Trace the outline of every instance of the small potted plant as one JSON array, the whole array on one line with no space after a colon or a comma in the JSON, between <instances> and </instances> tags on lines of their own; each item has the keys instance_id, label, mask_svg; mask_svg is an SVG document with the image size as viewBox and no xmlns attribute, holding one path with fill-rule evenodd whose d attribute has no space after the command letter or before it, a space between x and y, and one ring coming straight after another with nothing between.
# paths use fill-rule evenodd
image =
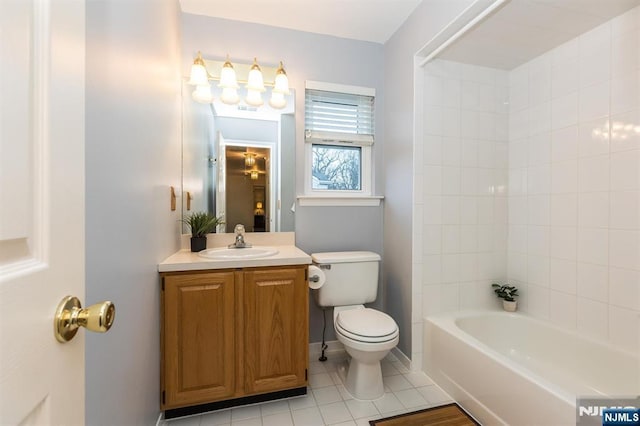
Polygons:
<instances>
[{"instance_id":1,"label":"small potted plant","mask_svg":"<svg viewBox=\"0 0 640 426\"><path fill-rule=\"evenodd\" d=\"M494 291L499 298L503 299L503 310L510 312L515 312L517 308L517 304L516 297L518 297L517 289L515 286L511 286L507 284L501 285L502 284L493 283L492 286L494 289Z\"/></svg>"},{"instance_id":2,"label":"small potted plant","mask_svg":"<svg viewBox=\"0 0 640 426\"><path fill-rule=\"evenodd\" d=\"M207 240L206 234L213 232L217 226L224 223L221 217L217 217L207 212L194 212L182 220L190 229L192 234L191 239L191 252L198 252L205 249Z\"/></svg>"}]
</instances>

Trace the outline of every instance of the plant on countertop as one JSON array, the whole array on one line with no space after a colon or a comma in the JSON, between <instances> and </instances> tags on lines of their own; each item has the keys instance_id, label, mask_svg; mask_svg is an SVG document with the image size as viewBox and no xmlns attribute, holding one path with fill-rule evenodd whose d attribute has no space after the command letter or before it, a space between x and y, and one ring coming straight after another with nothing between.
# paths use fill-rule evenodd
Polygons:
<instances>
[{"instance_id":1,"label":"plant on countertop","mask_svg":"<svg viewBox=\"0 0 640 426\"><path fill-rule=\"evenodd\" d=\"M502 284L493 283L492 286L494 289L494 291L498 297L503 299L509 302L514 302L516 297L518 297L517 289L515 286L511 286L507 284L501 285Z\"/></svg>"},{"instance_id":2,"label":"plant on countertop","mask_svg":"<svg viewBox=\"0 0 640 426\"><path fill-rule=\"evenodd\" d=\"M225 224L221 217L217 217L207 212L195 212L180 220L190 228L192 237L196 238L201 237L205 237L209 233L213 232L218 225Z\"/></svg>"}]
</instances>

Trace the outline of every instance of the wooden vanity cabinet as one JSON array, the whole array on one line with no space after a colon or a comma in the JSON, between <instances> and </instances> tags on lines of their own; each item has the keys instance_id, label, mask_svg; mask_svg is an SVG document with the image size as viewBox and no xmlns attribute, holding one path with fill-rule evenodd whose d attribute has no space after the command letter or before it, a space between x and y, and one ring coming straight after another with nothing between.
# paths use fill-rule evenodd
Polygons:
<instances>
[{"instance_id":1,"label":"wooden vanity cabinet","mask_svg":"<svg viewBox=\"0 0 640 426\"><path fill-rule=\"evenodd\" d=\"M272 269L257 269L244 272L243 293L242 297L244 324L244 388L247 394L269 392L307 385L306 373L308 366L308 289L305 276L307 270L306 266L302 268Z\"/></svg>"},{"instance_id":2,"label":"wooden vanity cabinet","mask_svg":"<svg viewBox=\"0 0 640 426\"><path fill-rule=\"evenodd\" d=\"M241 399L248 396L306 387L308 362L308 294L306 265L291 266L162 273L161 377L162 395L161 409L166 410L228 400Z\"/></svg>"}]
</instances>

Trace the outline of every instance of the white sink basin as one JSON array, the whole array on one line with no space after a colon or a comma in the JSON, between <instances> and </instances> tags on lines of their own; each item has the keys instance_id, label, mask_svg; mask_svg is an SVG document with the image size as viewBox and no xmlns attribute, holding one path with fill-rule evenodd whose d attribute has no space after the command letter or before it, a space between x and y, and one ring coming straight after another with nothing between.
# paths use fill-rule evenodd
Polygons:
<instances>
[{"instance_id":1,"label":"white sink basin","mask_svg":"<svg viewBox=\"0 0 640 426\"><path fill-rule=\"evenodd\" d=\"M227 247L219 248L207 249L199 252L199 256L215 260L241 260L263 258L272 256L278 254L278 250L272 247L255 246L257 247L243 248L225 248Z\"/></svg>"}]
</instances>

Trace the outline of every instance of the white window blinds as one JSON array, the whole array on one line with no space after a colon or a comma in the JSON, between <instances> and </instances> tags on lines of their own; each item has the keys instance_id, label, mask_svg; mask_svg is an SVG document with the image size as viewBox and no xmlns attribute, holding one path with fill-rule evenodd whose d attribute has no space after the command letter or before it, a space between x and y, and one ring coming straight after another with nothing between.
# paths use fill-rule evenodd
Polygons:
<instances>
[{"instance_id":1,"label":"white window blinds","mask_svg":"<svg viewBox=\"0 0 640 426\"><path fill-rule=\"evenodd\" d=\"M360 94L344 93L307 88L305 92L305 136L308 141L357 143L365 145L374 143L374 96Z\"/></svg>"}]
</instances>

